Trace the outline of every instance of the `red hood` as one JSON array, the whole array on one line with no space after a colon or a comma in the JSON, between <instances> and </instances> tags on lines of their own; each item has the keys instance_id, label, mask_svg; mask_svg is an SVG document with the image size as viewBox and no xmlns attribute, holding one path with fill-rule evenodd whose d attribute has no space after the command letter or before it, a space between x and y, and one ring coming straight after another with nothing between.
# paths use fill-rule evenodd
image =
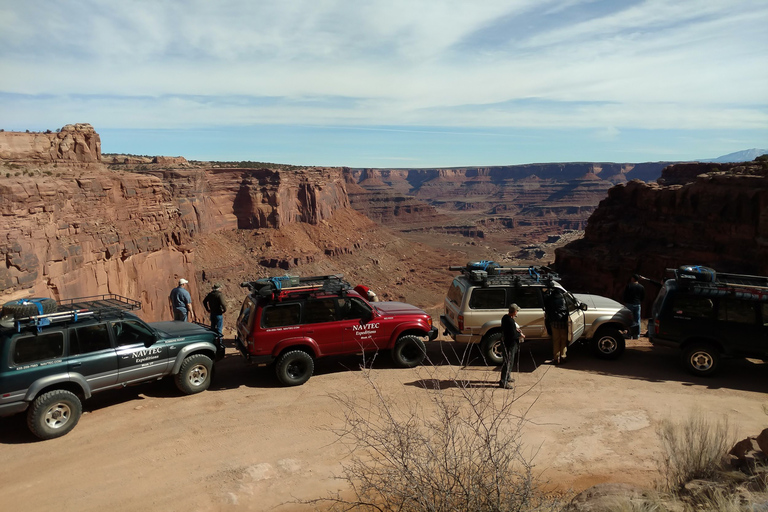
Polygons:
<instances>
[{"instance_id":1,"label":"red hood","mask_svg":"<svg viewBox=\"0 0 768 512\"><path fill-rule=\"evenodd\" d=\"M392 315L417 314L426 315L426 312L417 307L407 303L390 301L384 302L376 302L371 304L383 315Z\"/></svg>"}]
</instances>

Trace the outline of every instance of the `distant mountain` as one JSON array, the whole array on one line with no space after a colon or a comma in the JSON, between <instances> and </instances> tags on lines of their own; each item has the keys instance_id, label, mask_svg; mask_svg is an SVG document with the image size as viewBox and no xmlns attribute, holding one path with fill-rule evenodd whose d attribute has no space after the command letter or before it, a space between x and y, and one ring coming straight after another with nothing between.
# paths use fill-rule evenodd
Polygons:
<instances>
[{"instance_id":1,"label":"distant mountain","mask_svg":"<svg viewBox=\"0 0 768 512\"><path fill-rule=\"evenodd\" d=\"M725 155L712 159L699 160L702 162L723 163L734 163L752 161L759 156L766 154L768 154L768 149L760 149L752 148L754 149L743 150Z\"/></svg>"}]
</instances>

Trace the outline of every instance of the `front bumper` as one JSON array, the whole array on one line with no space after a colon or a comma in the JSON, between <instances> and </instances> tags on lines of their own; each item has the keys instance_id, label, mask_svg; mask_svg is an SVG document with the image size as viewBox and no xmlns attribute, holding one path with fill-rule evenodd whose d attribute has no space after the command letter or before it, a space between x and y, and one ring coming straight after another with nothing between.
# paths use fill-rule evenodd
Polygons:
<instances>
[{"instance_id":1,"label":"front bumper","mask_svg":"<svg viewBox=\"0 0 768 512\"><path fill-rule=\"evenodd\" d=\"M439 333L439 331L436 326L432 326L428 334L428 341L432 341L436 339Z\"/></svg>"}]
</instances>

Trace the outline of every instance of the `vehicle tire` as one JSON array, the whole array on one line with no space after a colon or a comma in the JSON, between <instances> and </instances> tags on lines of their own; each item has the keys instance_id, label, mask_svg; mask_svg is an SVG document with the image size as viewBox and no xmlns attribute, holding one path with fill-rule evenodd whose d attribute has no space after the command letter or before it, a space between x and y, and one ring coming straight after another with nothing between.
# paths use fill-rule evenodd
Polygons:
<instances>
[{"instance_id":1,"label":"vehicle tire","mask_svg":"<svg viewBox=\"0 0 768 512\"><path fill-rule=\"evenodd\" d=\"M210 357L203 354L194 354L184 359L178 372L175 377L175 382L178 389L185 394L195 394L207 390L211 381L213 363Z\"/></svg>"},{"instance_id":2,"label":"vehicle tire","mask_svg":"<svg viewBox=\"0 0 768 512\"><path fill-rule=\"evenodd\" d=\"M714 375L719 368L721 361L721 356L719 351L714 344L706 342L698 342L690 345L684 349L681 355L681 360L687 371L692 374L698 376L706 377Z\"/></svg>"},{"instance_id":3,"label":"vehicle tire","mask_svg":"<svg viewBox=\"0 0 768 512\"><path fill-rule=\"evenodd\" d=\"M416 336L410 335L405 335L398 339L391 354L394 362L397 367L404 368L412 368L421 364L426 356L426 347L424 342Z\"/></svg>"},{"instance_id":4,"label":"vehicle tire","mask_svg":"<svg viewBox=\"0 0 768 512\"><path fill-rule=\"evenodd\" d=\"M485 337L481 342L481 354L487 365L492 365L497 366L503 363L502 332L496 332Z\"/></svg>"},{"instance_id":5,"label":"vehicle tire","mask_svg":"<svg viewBox=\"0 0 768 512\"><path fill-rule=\"evenodd\" d=\"M592 339L592 345L593 351L597 357L604 359L611 360L619 358L623 353L625 349L625 338L618 329L609 327L599 328L596 334Z\"/></svg>"},{"instance_id":6,"label":"vehicle tire","mask_svg":"<svg viewBox=\"0 0 768 512\"><path fill-rule=\"evenodd\" d=\"M295 350L282 354L277 360L275 366L276 376L281 383L287 386L296 386L304 384L312 375L314 368L314 362L311 355L301 350Z\"/></svg>"},{"instance_id":7,"label":"vehicle tire","mask_svg":"<svg viewBox=\"0 0 768 512\"><path fill-rule=\"evenodd\" d=\"M54 299L48 298L32 298L30 299L21 299L8 302L3 305L2 312L2 317L11 316L14 318L22 318L41 314L38 308L38 303L42 309L42 314L48 314L56 312L57 308L57 303Z\"/></svg>"},{"instance_id":8,"label":"vehicle tire","mask_svg":"<svg viewBox=\"0 0 768 512\"><path fill-rule=\"evenodd\" d=\"M72 392L65 390L54 390L40 395L34 400L27 413L27 423L31 432L40 439L46 440L60 437L70 432L77 424L82 414L82 405L80 399Z\"/></svg>"}]
</instances>

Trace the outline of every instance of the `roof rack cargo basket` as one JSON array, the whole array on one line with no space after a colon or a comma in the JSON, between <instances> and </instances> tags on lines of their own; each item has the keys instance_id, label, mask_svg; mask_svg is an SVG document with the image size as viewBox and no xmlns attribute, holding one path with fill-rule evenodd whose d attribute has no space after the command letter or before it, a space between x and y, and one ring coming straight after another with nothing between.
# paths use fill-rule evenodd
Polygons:
<instances>
[{"instance_id":1,"label":"roof rack cargo basket","mask_svg":"<svg viewBox=\"0 0 768 512\"><path fill-rule=\"evenodd\" d=\"M712 268L695 265L684 265L676 269L670 268L666 269L667 273L673 276L676 282L681 286L697 294L712 296L729 296L741 299L764 301L768 301L768 277L743 274L717 272Z\"/></svg>"},{"instance_id":2,"label":"roof rack cargo basket","mask_svg":"<svg viewBox=\"0 0 768 512\"><path fill-rule=\"evenodd\" d=\"M550 268L546 266L518 266L504 267L493 261L482 260L475 262L470 262L463 266L449 266L449 270L458 271L469 278L470 282L480 283L484 286L493 285L503 285L538 284L547 285L560 280L560 276Z\"/></svg>"},{"instance_id":3,"label":"roof rack cargo basket","mask_svg":"<svg viewBox=\"0 0 768 512\"><path fill-rule=\"evenodd\" d=\"M351 289L351 285L343 279L343 274L336 274L332 275L311 276L303 277L290 275L262 278L251 281L242 282L240 287L247 287L250 291L265 297L277 298L282 293L298 293L302 292L313 293L311 292L339 293Z\"/></svg>"},{"instance_id":4,"label":"roof rack cargo basket","mask_svg":"<svg viewBox=\"0 0 768 512\"><path fill-rule=\"evenodd\" d=\"M59 300L57 303L57 308L55 312L18 318L13 318L12 323L16 330L20 331L23 327L35 327L39 330L44 326L65 322L76 322L81 319L93 316L99 317L107 313L122 313L128 311L141 309L140 301L114 294L103 294L99 295Z\"/></svg>"}]
</instances>

